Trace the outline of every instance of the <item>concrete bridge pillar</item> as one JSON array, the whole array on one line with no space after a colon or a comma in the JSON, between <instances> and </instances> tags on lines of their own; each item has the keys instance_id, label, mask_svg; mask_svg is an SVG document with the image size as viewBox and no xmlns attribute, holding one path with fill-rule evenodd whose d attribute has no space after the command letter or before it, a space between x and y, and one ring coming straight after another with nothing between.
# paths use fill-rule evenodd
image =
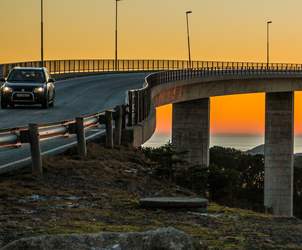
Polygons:
<instances>
[{"instance_id":1,"label":"concrete bridge pillar","mask_svg":"<svg viewBox=\"0 0 302 250\"><path fill-rule=\"evenodd\" d=\"M180 151L188 151L188 154L185 155L185 159L191 163L205 166L209 166L209 152L210 130L210 99L208 98L173 104L172 138L172 144Z\"/></svg>"},{"instance_id":2,"label":"concrete bridge pillar","mask_svg":"<svg viewBox=\"0 0 302 250\"><path fill-rule=\"evenodd\" d=\"M265 179L264 204L267 209L271 210L274 215L289 217L293 216L293 169L294 129L294 92L284 92L280 93L266 93L266 114L265 137Z\"/></svg>"}]
</instances>

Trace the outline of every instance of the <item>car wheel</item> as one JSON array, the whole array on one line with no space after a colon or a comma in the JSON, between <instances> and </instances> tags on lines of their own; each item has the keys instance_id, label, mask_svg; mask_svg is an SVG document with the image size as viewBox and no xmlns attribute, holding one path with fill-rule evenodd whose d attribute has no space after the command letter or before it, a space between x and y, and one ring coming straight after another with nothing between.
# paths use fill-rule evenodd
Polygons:
<instances>
[{"instance_id":1,"label":"car wheel","mask_svg":"<svg viewBox=\"0 0 302 250\"><path fill-rule=\"evenodd\" d=\"M3 109L7 109L8 105L6 102L1 100L1 108Z\"/></svg>"},{"instance_id":2,"label":"car wheel","mask_svg":"<svg viewBox=\"0 0 302 250\"><path fill-rule=\"evenodd\" d=\"M55 103L55 101L53 99L52 101L49 105L49 107L53 108Z\"/></svg>"},{"instance_id":3,"label":"car wheel","mask_svg":"<svg viewBox=\"0 0 302 250\"><path fill-rule=\"evenodd\" d=\"M49 108L49 103L48 96L46 96L42 103L42 108L47 109Z\"/></svg>"}]
</instances>

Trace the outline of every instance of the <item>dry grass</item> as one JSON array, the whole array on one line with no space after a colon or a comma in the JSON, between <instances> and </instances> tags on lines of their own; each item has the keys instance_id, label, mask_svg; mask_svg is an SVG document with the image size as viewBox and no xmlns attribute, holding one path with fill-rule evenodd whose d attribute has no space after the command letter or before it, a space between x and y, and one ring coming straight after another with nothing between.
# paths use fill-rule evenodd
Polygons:
<instances>
[{"instance_id":1,"label":"dry grass","mask_svg":"<svg viewBox=\"0 0 302 250\"><path fill-rule=\"evenodd\" d=\"M212 203L209 208L209 216L204 216L197 213L182 211L145 210L139 208L138 203L139 198L149 196L194 196L193 193L168 182L156 178L151 175L153 165L139 150L124 147L111 150L106 149L96 144L90 144L89 149L89 157L82 162L71 150L65 155L44 159L45 174L43 179L33 178L30 173L24 171L1 177L0 182L0 246L18 238L46 234L77 233L93 233L103 231L125 232L134 231L143 231L160 227L173 226L188 233L201 242L205 249L299 249L301 243L302 223L295 219L276 219L249 211L222 207Z\"/></svg>"}]
</instances>

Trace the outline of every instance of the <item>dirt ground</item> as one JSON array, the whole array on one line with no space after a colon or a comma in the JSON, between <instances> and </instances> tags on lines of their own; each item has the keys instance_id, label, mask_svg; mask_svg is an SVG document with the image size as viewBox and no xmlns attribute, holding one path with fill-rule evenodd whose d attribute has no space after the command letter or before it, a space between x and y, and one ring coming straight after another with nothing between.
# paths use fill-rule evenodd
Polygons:
<instances>
[{"instance_id":1,"label":"dirt ground","mask_svg":"<svg viewBox=\"0 0 302 250\"><path fill-rule=\"evenodd\" d=\"M21 171L0 177L0 247L16 239L44 234L95 233L103 231L121 232L140 231L170 226L177 228L193 236L200 245L200 249L302 249L302 221L294 218L290 219L275 218L250 211L224 207L210 202L208 214L186 211L145 210L140 208L138 202L139 198L154 196L196 196L194 193L163 180L158 179L152 175L153 164L147 160L140 150L123 147L112 150L108 150L97 144L90 144L88 148L89 154L87 160L81 161L72 150L64 155L44 159L44 177L40 179L32 176L29 170Z\"/></svg>"}]
</instances>

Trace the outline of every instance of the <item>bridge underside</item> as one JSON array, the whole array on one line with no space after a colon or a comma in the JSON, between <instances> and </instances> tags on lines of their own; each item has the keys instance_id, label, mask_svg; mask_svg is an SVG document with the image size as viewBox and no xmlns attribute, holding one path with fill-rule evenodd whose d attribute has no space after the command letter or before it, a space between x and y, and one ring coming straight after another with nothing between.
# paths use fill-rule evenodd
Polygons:
<instances>
[{"instance_id":1,"label":"bridge underside","mask_svg":"<svg viewBox=\"0 0 302 250\"><path fill-rule=\"evenodd\" d=\"M275 215L289 217L293 216L293 167L294 123L294 92L280 92L276 93L266 93L266 100L265 152L265 179L264 206ZM186 151L188 152L184 158L192 164L196 165L209 166L209 150L210 128L209 116L210 112L210 106L209 97L197 100L173 104L172 144L180 151Z\"/></svg>"}]
</instances>

